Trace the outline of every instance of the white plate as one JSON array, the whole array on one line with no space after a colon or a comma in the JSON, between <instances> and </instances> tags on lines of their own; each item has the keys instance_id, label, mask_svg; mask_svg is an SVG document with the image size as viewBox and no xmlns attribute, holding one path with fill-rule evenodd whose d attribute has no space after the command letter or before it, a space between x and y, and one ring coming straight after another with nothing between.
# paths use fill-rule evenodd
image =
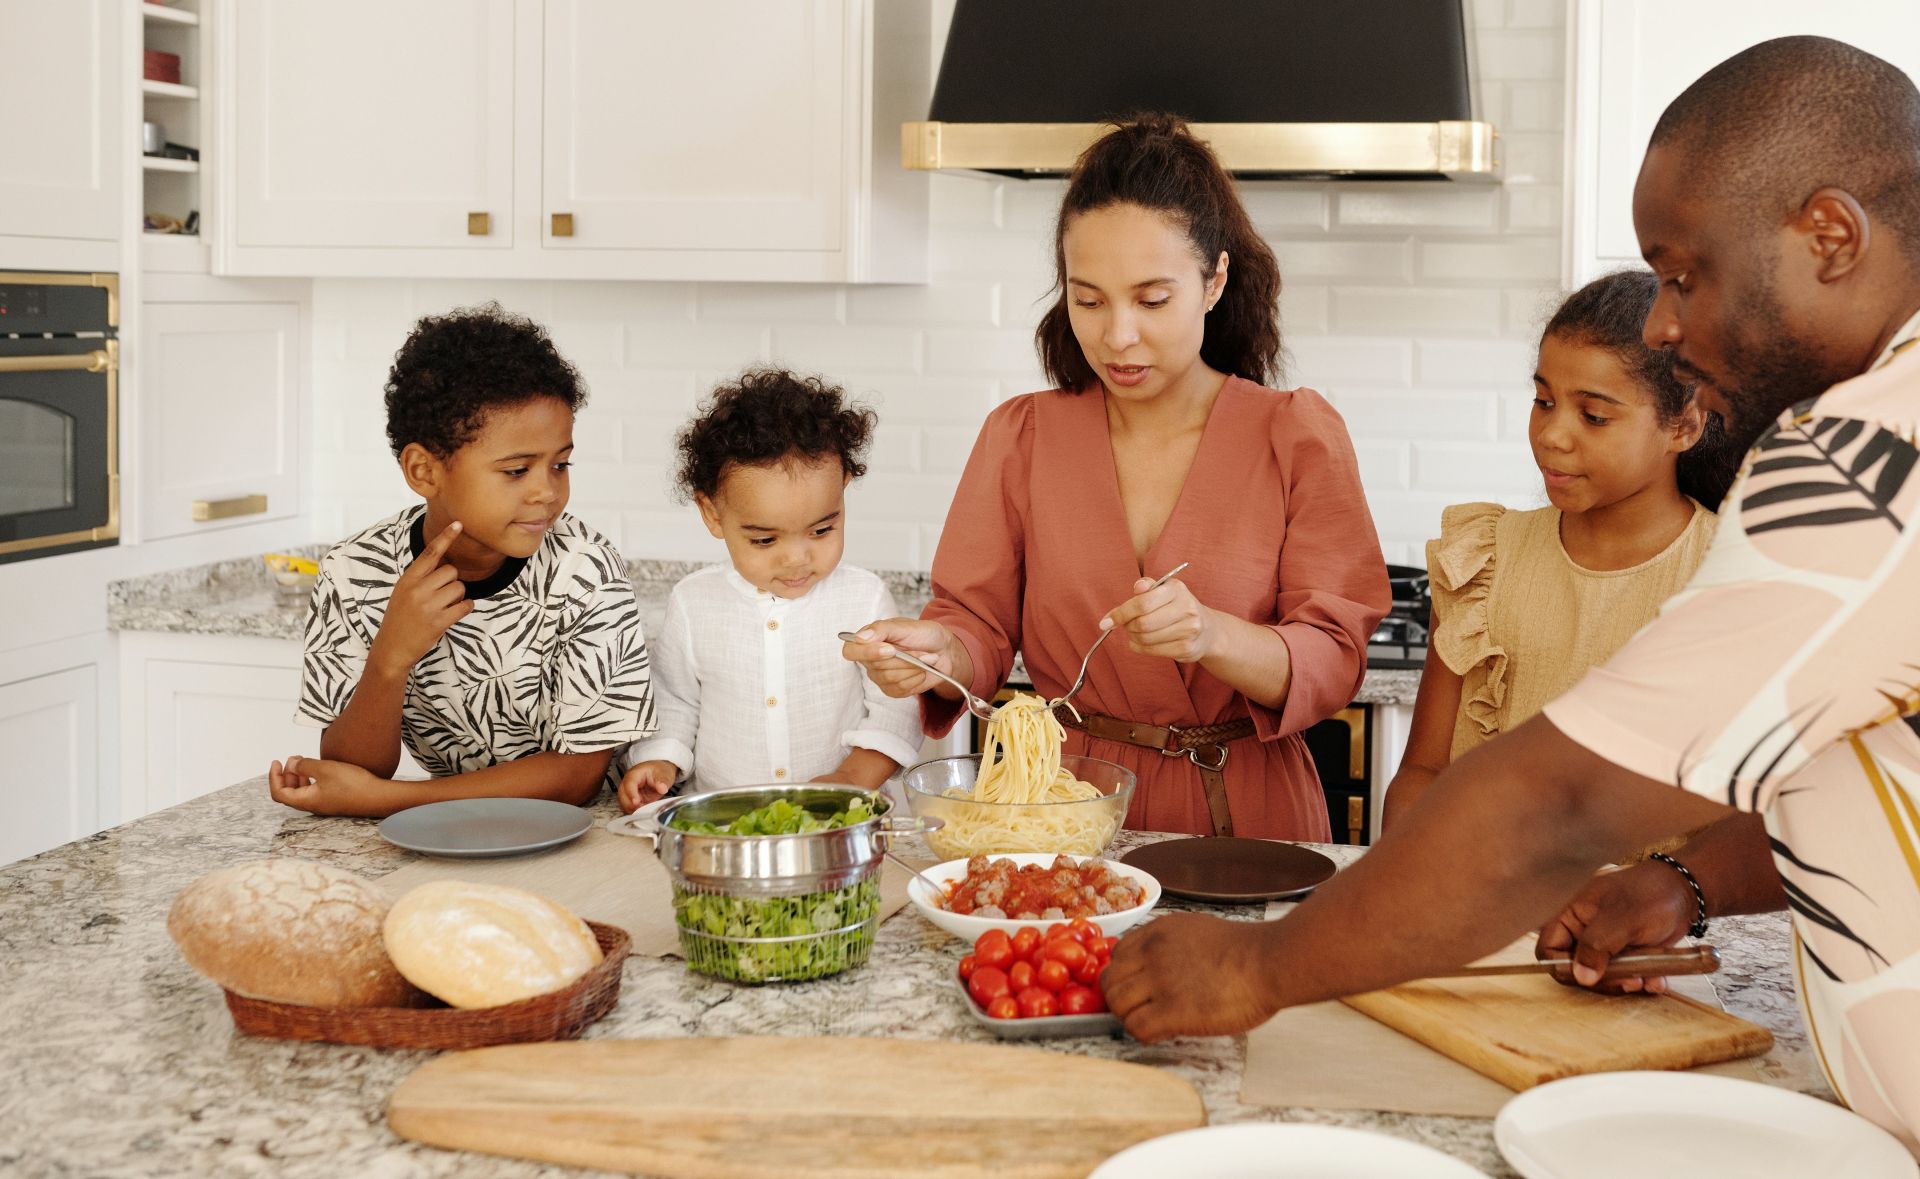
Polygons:
<instances>
[{"instance_id":1,"label":"white plate","mask_svg":"<svg viewBox=\"0 0 1920 1179\"><path fill-rule=\"evenodd\" d=\"M1290 1123L1246 1123L1179 1132L1137 1144L1109 1158L1088 1177L1092 1179L1260 1179L1484 1179L1486 1174L1452 1157L1416 1143L1350 1128Z\"/></svg>"},{"instance_id":2,"label":"white plate","mask_svg":"<svg viewBox=\"0 0 1920 1179\"><path fill-rule=\"evenodd\" d=\"M1915 1179L1920 1165L1892 1135L1838 1105L1772 1086L1725 1077L1680 1072L1632 1071L1573 1077L1532 1088L1505 1104L1495 1121L1495 1141L1507 1161L1527 1179L1596 1179L1649 1173L1649 1163L1657 1160L1659 1172L1697 1179L1807 1179L1814 1176L1844 1176L1848 1179Z\"/></svg>"},{"instance_id":3,"label":"white plate","mask_svg":"<svg viewBox=\"0 0 1920 1179\"><path fill-rule=\"evenodd\" d=\"M1043 929L1054 921L1043 919L998 919L956 914L935 905L928 887L917 878L908 881L908 898L927 919L943 930L970 943L989 930L1000 929L1012 933L1025 925ZM1108 936L1117 936L1148 916L1161 897L1161 887L1156 879L1144 871L1116 861L1103 860L1109 871L1140 884L1146 891L1145 902L1133 908L1090 918ZM957 858L923 871L923 875L941 886L965 878L967 861ZM1020 867L1051 864L1056 856L1051 853L1011 853L991 856L991 860L1007 859ZM1073 857L1083 864L1091 861L1078 857Z\"/></svg>"}]
</instances>

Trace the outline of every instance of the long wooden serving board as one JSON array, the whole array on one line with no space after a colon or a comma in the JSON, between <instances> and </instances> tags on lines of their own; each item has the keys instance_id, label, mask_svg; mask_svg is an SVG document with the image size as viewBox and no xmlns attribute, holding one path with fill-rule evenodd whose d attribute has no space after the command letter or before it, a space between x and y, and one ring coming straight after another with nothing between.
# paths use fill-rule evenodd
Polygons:
<instances>
[{"instance_id":1,"label":"long wooden serving board","mask_svg":"<svg viewBox=\"0 0 1920 1179\"><path fill-rule=\"evenodd\" d=\"M1772 1033L1756 1024L1679 995L1604 996L1562 985L1545 976L1502 976L1458 979L1430 979L1344 999L1347 1005L1516 1091L1577 1074L1637 1069L1683 1069L1761 1054L1772 1048Z\"/></svg>"},{"instance_id":2,"label":"long wooden serving board","mask_svg":"<svg viewBox=\"0 0 1920 1179\"><path fill-rule=\"evenodd\" d=\"M1106 1157L1136 1142L1205 1124L1204 1106L1190 1083L1151 1067L1006 1046L853 1038L750 1038L615 1040L500 1046L444 1055L420 1067L401 1084L388 1103L388 1124L400 1136L440 1147L683 1179L863 1179L910 1174L960 1179L989 1176L1029 1179L1080 1179Z\"/></svg>"}]
</instances>

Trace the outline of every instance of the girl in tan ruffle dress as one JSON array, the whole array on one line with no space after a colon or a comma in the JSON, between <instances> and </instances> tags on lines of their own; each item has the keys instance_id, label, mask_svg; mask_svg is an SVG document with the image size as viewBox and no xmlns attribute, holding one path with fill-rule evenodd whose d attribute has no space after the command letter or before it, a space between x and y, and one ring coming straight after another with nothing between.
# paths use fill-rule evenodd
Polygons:
<instances>
[{"instance_id":1,"label":"girl in tan ruffle dress","mask_svg":"<svg viewBox=\"0 0 1920 1179\"><path fill-rule=\"evenodd\" d=\"M1429 648L1406 752L1386 796L1382 827L1395 823L1450 760L1522 723L1626 643L1693 574L1712 542L1718 502L1730 483L1738 456L1729 454L1719 420L1700 409L1673 370L1671 355L1645 348L1640 329L1659 287L1649 271L1627 270L1599 278L1572 295L1549 320L1539 347L1528 436L1551 506L1512 512L1495 503L1469 503L1444 510L1441 537L1427 546L1433 609Z\"/></svg>"}]
</instances>

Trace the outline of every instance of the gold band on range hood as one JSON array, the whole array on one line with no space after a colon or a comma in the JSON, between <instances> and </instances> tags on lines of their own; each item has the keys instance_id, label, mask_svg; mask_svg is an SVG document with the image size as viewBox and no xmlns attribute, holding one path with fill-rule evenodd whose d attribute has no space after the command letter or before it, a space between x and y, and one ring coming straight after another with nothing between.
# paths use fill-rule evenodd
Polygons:
<instances>
[{"instance_id":1,"label":"gold band on range hood","mask_svg":"<svg viewBox=\"0 0 1920 1179\"><path fill-rule=\"evenodd\" d=\"M1491 124L1473 120L1407 123L1195 123L1192 132L1210 144L1228 172L1247 175L1423 177L1480 182L1497 182L1496 131ZM906 169L928 171L954 169L1065 175L1082 151L1110 127L1101 123L965 123L922 121L902 124L902 162Z\"/></svg>"}]
</instances>

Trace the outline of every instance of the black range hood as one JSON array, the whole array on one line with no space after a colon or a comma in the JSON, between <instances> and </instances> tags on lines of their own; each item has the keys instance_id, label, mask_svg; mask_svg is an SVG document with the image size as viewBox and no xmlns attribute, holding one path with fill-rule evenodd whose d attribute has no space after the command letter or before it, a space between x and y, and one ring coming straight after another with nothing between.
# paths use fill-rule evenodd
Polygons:
<instances>
[{"instance_id":1,"label":"black range hood","mask_svg":"<svg viewBox=\"0 0 1920 1179\"><path fill-rule=\"evenodd\" d=\"M903 125L903 163L914 170L967 169L1017 176L1062 175L1109 120L1136 111L1167 111L1189 119L1234 174L1247 178L1497 180L1493 126L1473 119L1466 18L1460 0L963 0L956 2L928 120Z\"/></svg>"}]
</instances>

